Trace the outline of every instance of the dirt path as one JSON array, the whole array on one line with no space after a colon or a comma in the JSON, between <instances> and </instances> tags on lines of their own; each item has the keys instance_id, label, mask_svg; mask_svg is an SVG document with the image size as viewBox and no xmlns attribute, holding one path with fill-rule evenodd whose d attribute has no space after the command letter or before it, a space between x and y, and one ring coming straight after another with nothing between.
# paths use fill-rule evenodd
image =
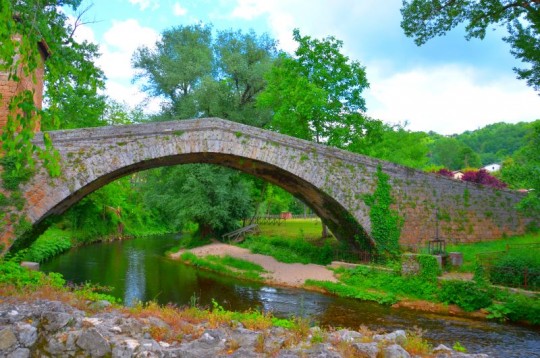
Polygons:
<instances>
[{"instance_id":1,"label":"dirt path","mask_svg":"<svg viewBox=\"0 0 540 358\"><path fill-rule=\"evenodd\" d=\"M259 254L253 254L247 249L221 243L214 243L189 250L191 252L200 257L211 255L218 255L223 256L227 255L249 261L260 265L268 272L264 275L267 283L296 287L302 287L306 279L311 279L325 281L338 282L334 276L332 271L321 265L311 264L303 264L297 263L291 264L279 262L272 257ZM178 259L181 254L187 250L182 250L176 253L170 254L171 258Z\"/></svg>"}]
</instances>

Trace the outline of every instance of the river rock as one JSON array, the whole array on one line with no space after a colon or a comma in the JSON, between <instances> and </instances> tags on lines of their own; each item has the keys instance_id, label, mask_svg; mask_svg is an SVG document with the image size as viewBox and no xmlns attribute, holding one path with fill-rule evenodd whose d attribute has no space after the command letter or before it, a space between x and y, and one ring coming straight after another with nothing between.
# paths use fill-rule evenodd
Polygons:
<instances>
[{"instance_id":1,"label":"river rock","mask_svg":"<svg viewBox=\"0 0 540 358\"><path fill-rule=\"evenodd\" d=\"M251 349L246 347L242 347L229 355L227 355L227 357L234 358L260 358L268 356L263 354L257 353Z\"/></svg>"},{"instance_id":2,"label":"river rock","mask_svg":"<svg viewBox=\"0 0 540 358\"><path fill-rule=\"evenodd\" d=\"M335 340L336 337L339 341L348 342L354 342L355 340L359 340L364 336L360 333L355 331L351 331L346 329L342 329L333 333L332 335Z\"/></svg>"},{"instance_id":3,"label":"river rock","mask_svg":"<svg viewBox=\"0 0 540 358\"><path fill-rule=\"evenodd\" d=\"M30 356L30 350L27 348L19 348L9 354L9 357L12 358L29 358Z\"/></svg>"},{"instance_id":4,"label":"river rock","mask_svg":"<svg viewBox=\"0 0 540 358\"><path fill-rule=\"evenodd\" d=\"M308 357L325 358L341 358L342 356L334 350L334 349L330 344L326 343L318 344L312 348L305 351L305 352Z\"/></svg>"},{"instance_id":5,"label":"river rock","mask_svg":"<svg viewBox=\"0 0 540 358\"><path fill-rule=\"evenodd\" d=\"M135 339L127 338L129 339L125 339L118 341L113 345L112 354L113 357L122 358L128 358L133 357L136 350L141 344Z\"/></svg>"},{"instance_id":6,"label":"river rock","mask_svg":"<svg viewBox=\"0 0 540 358\"><path fill-rule=\"evenodd\" d=\"M255 346L255 345L261 334L262 333L255 332L251 330L243 328L237 328L232 332L231 336L231 340L234 340L239 346L244 347L251 347Z\"/></svg>"},{"instance_id":7,"label":"river rock","mask_svg":"<svg viewBox=\"0 0 540 358\"><path fill-rule=\"evenodd\" d=\"M18 340L21 346L29 348L33 346L37 340L38 336L36 328L29 324L19 322L15 325L17 337L18 335Z\"/></svg>"},{"instance_id":8,"label":"river rock","mask_svg":"<svg viewBox=\"0 0 540 358\"><path fill-rule=\"evenodd\" d=\"M85 353L93 357L100 357L104 356L109 353L110 353L111 349L109 344L107 340L103 336L103 335L94 328L89 328L82 333L76 341L76 345L82 349Z\"/></svg>"},{"instance_id":9,"label":"river rock","mask_svg":"<svg viewBox=\"0 0 540 358\"><path fill-rule=\"evenodd\" d=\"M9 298L1 298L0 303L0 357L72 357L76 356L93 357L101 357L105 356L122 358L135 357L151 357L170 358L179 357L208 358L221 357L254 358L265 357L269 355L282 358L303 357L337 358L351 353L355 356L400 358L409 356L398 343L404 342L405 332L400 331L374 336L375 342L365 343L368 337L351 330L341 330L329 333L318 328L311 328L309 334L299 339L297 332L278 327L258 330L247 329L238 324L224 325L218 328L210 328L210 322L195 323L181 322L191 334L179 335L176 341L158 342L151 337L152 327L159 327L165 330L172 328L161 319L128 317L126 313L116 309L109 309L97 314L88 314L73 308L64 303L40 300L29 303L12 303ZM440 357L473 358L483 358L488 356L481 354L467 354L456 352L448 348L439 347L435 354Z\"/></svg>"},{"instance_id":10,"label":"river rock","mask_svg":"<svg viewBox=\"0 0 540 358\"><path fill-rule=\"evenodd\" d=\"M44 328L49 331L54 332L59 330L67 325L71 320L72 316L66 313L60 312L44 312L42 315L42 323Z\"/></svg>"},{"instance_id":11,"label":"river rock","mask_svg":"<svg viewBox=\"0 0 540 358\"><path fill-rule=\"evenodd\" d=\"M396 331L386 334L378 335L374 335L373 337L373 341L378 342L383 341L388 343L392 343L403 344L406 342L407 338L406 336L406 332L402 330L396 330Z\"/></svg>"},{"instance_id":12,"label":"river rock","mask_svg":"<svg viewBox=\"0 0 540 358\"><path fill-rule=\"evenodd\" d=\"M14 333L11 328L4 328L0 330L0 352L5 351L6 351L11 348L16 344L17 344L17 339Z\"/></svg>"},{"instance_id":13,"label":"river rock","mask_svg":"<svg viewBox=\"0 0 540 358\"><path fill-rule=\"evenodd\" d=\"M385 358L410 358L410 354L398 344L393 344L389 346L387 346L382 348L382 357Z\"/></svg>"},{"instance_id":14,"label":"river rock","mask_svg":"<svg viewBox=\"0 0 540 358\"><path fill-rule=\"evenodd\" d=\"M377 356L379 352L378 344L374 342L370 342L372 343L353 343L352 345L360 357L371 358L377 358Z\"/></svg>"}]
</instances>

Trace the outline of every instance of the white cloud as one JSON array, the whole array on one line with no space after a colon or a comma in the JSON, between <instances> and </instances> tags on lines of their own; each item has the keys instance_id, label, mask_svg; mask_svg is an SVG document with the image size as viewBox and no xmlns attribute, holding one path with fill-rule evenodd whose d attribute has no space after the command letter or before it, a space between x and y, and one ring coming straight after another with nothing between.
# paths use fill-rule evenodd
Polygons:
<instances>
[{"instance_id":1,"label":"white cloud","mask_svg":"<svg viewBox=\"0 0 540 358\"><path fill-rule=\"evenodd\" d=\"M491 81L479 80L485 76L481 71L471 67L467 68L453 65L431 68L419 68L396 74L385 78L376 73L366 94L369 115L391 123L409 121L409 129L427 131L432 130L442 134L460 133L466 130L473 130L495 122L507 122L530 121L539 118L540 98L533 90L511 76L500 76Z\"/></svg>"},{"instance_id":2,"label":"white cloud","mask_svg":"<svg viewBox=\"0 0 540 358\"><path fill-rule=\"evenodd\" d=\"M231 15L234 17L243 18L241 19L251 20L256 17L260 16L264 14L272 11L272 8L275 3L274 1L245 0L237 0L237 6L233 10Z\"/></svg>"},{"instance_id":3,"label":"white cloud","mask_svg":"<svg viewBox=\"0 0 540 358\"><path fill-rule=\"evenodd\" d=\"M150 7L151 10L155 10L159 8L159 0L129 0L130 3L134 5L138 5L141 11L143 11Z\"/></svg>"},{"instance_id":4,"label":"white cloud","mask_svg":"<svg viewBox=\"0 0 540 358\"><path fill-rule=\"evenodd\" d=\"M180 3L176 2L173 6L173 14L176 16L181 16L186 15L188 11L187 10L186 8L182 7Z\"/></svg>"},{"instance_id":5,"label":"white cloud","mask_svg":"<svg viewBox=\"0 0 540 358\"><path fill-rule=\"evenodd\" d=\"M136 19L130 19L123 21L114 21L110 29L105 32L101 46L102 55L97 63L103 70L109 79L116 79L131 80L134 74L134 71L131 66L131 58L134 52L138 47L145 46L152 48L160 35L154 30L150 28L141 26Z\"/></svg>"},{"instance_id":6,"label":"white cloud","mask_svg":"<svg viewBox=\"0 0 540 358\"><path fill-rule=\"evenodd\" d=\"M143 104L142 110L146 113L158 113L161 108L161 104L162 100L159 98L154 98L148 99L145 93L138 90L135 86L127 84L123 84L120 82L109 80L106 86L106 94L115 100L121 103L125 103L132 108L139 106Z\"/></svg>"}]
</instances>

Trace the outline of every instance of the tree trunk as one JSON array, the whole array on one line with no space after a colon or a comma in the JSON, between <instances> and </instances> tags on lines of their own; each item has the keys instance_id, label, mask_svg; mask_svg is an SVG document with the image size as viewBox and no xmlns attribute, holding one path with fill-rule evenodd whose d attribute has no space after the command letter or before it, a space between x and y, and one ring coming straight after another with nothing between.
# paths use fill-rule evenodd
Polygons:
<instances>
[{"instance_id":1,"label":"tree trunk","mask_svg":"<svg viewBox=\"0 0 540 358\"><path fill-rule=\"evenodd\" d=\"M323 223L322 224L322 238L326 238L330 236L327 226Z\"/></svg>"}]
</instances>

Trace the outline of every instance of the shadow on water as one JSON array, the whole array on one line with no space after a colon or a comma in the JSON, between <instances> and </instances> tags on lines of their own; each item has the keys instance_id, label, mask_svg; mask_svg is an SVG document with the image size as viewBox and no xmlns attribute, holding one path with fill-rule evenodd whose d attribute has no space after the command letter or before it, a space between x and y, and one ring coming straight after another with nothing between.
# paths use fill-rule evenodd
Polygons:
<instances>
[{"instance_id":1,"label":"shadow on water","mask_svg":"<svg viewBox=\"0 0 540 358\"><path fill-rule=\"evenodd\" d=\"M429 314L403 309L395 309L373 303L335 297L298 289L283 288L242 281L195 269L164 257L164 253L178 242L173 236L139 238L125 241L98 244L77 248L42 265L44 271L61 272L67 280L77 283L91 282L115 288L111 294L122 299L125 304L131 305L138 301L154 300L163 304L171 302L180 306L189 304L195 295L200 306L210 307L213 298L227 309L234 310L256 309L273 312L277 317L305 316L322 326L347 327L355 329L364 324L371 329L391 330L396 329L410 330L416 327L426 331L423 336L437 344L442 343L450 347L458 341L471 352L484 352L496 357L540 357L540 330L532 328Z\"/></svg>"}]
</instances>

